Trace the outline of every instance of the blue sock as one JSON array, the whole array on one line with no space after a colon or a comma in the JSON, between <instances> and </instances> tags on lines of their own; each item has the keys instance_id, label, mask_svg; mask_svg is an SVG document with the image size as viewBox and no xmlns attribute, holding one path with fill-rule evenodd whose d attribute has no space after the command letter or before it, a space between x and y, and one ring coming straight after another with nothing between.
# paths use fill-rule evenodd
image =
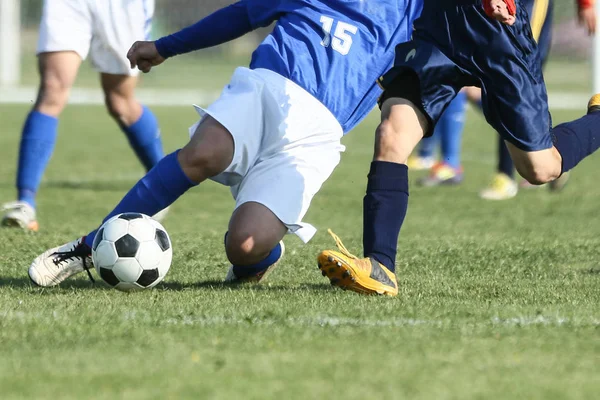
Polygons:
<instances>
[{"instance_id":1,"label":"blue sock","mask_svg":"<svg viewBox=\"0 0 600 400\"><path fill-rule=\"evenodd\" d=\"M23 128L20 145L17 178L18 199L28 203L35 208L35 198L44 172L51 157L55 146L57 135L58 119L34 110L29 113Z\"/></svg>"},{"instance_id":2,"label":"blue sock","mask_svg":"<svg viewBox=\"0 0 600 400\"><path fill-rule=\"evenodd\" d=\"M363 202L363 245L365 257L372 257L392 271L395 271L395 263L399 233L406 214L408 203L408 170L407 165L380 161L373 161L371 165L368 180L367 192Z\"/></svg>"},{"instance_id":3,"label":"blue sock","mask_svg":"<svg viewBox=\"0 0 600 400\"><path fill-rule=\"evenodd\" d=\"M419 156L423 158L434 158L435 148L439 140L439 135L434 134L434 135L430 137L424 138L421 141L419 147Z\"/></svg>"},{"instance_id":4,"label":"blue sock","mask_svg":"<svg viewBox=\"0 0 600 400\"><path fill-rule=\"evenodd\" d=\"M514 176L514 165L510 153L506 144L502 137L498 135L499 142L498 143L498 172L505 174L511 178L515 177Z\"/></svg>"},{"instance_id":5,"label":"blue sock","mask_svg":"<svg viewBox=\"0 0 600 400\"><path fill-rule=\"evenodd\" d=\"M164 155L162 145L159 126L156 118L149 108L143 105L143 111L141 116L136 122L129 126L121 125L121 128L126 135L132 148L146 169L148 171L162 159Z\"/></svg>"},{"instance_id":6,"label":"blue sock","mask_svg":"<svg viewBox=\"0 0 600 400\"><path fill-rule=\"evenodd\" d=\"M198 185L186 176L177 159L178 150L165 157L140 180L136 184L125 196L112 212L103 220L103 223L112 217L125 212L137 212L152 216L173 203L183 194L192 187ZM90 246L92 245L97 229L87 235L85 242Z\"/></svg>"},{"instance_id":7,"label":"blue sock","mask_svg":"<svg viewBox=\"0 0 600 400\"><path fill-rule=\"evenodd\" d=\"M465 118L465 110L467 98L465 93L459 92L458 94L445 111L436 127L436 131L440 128L440 132L436 132L440 137L441 143L442 160L453 168L458 169L461 164L461 157L462 135Z\"/></svg>"},{"instance_id":8,"label":"blue sock","mask_svg":"<svg viewBox=\"0 0 600 400\"><path fill-rule=\"evenodd\" d=\"M264 271L269 267L275 263L281 256L282 249L280 243L278 243L269 254L266 258L259 262L255 264L247 265L240 266L236 265L233 266L233 271L236 277L241 279L256 275Z\"/></svg>"},{"instance_id":9,"label":"blue sock","mask_svg":"<svg viewBox=\"0 0 600 400\"><path fill-rule=\"evenodd\" d=\"M594 112L574 121L558 125L550 131L553 139L554 145L562 156L562 173L566 172L572 169L582 160L600 147L600 129L597 128L600 124L600 112Z\"/></svg>"}]
</instances>

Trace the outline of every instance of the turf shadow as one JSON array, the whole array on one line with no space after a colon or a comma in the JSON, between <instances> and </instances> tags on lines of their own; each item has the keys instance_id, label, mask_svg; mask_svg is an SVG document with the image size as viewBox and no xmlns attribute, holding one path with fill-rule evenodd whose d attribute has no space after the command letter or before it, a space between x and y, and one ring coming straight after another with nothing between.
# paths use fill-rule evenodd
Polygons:
<instances>
[{"instance_id":1,"label":"turf shadow","mask_svg":"<svg viewBox=\"0 0 600 400\"><path fill-rule=\"evenodd\" d=\"M179 291L194 289L204 289L225 291L248 290L281 292L298 291L317 291L330 290L331 286L325 283L321 284L310 283L302 284L292 284L288 285L280 284L271 284L267 283L263 284L254 284L250 283L246 284L227 284L221 281L213 280L209 281L206 281L190 283L183 283L175 281L162 282L157 287L157 289L161 289Z\"/></svg>"},{"instance_id":2,"label":"turf shadow","mask_svg":"<svg viewBox=\"0 0 600 400\"><path fill-rule=\"evenodd\" d=\"M60 289L90 289L94 290L101 289L105 289L107 286L101 283L97 283L95 284L89 281L84 280L80 279L75 279L77 280L72 280L61 283L60 286L45 289L47 290ZM21 289L26 288L42 289L33 284L28 277L4 277L0 276L0 288L5 287L12 287Z\"/></svg>"}]
</instances>

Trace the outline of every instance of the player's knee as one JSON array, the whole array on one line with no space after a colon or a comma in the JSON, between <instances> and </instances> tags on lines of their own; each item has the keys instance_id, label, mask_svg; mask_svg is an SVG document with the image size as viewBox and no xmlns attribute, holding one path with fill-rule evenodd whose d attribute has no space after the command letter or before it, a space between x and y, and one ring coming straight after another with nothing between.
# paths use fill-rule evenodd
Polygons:
<instances>
[{"instance_id":1,"label":"player's knee","mask_svg":"<svg viewBox=\"0 0 600 400\"><path fill-rule=\"evenodd\" d=\"M58 77L54 76L48 76L43 79L40 86L36 103L36 108L43 113L54 116L58 116L66 104L69 96L70 86Z\"/></svg>"},{"instance_id":2,"label":"player's knee","mask_svg":"<svg viewBox=\"0 0 600 400\"><path fill-rule=\"evenodd\" d=\"M229 231L226 242L226 251L229 261L234 265L250 265L261 261L268 256L273 246L260 239L262 238L250 229L249 230L235 231Z\"/></svg>"},{"instance_id":3,"label":"player's knee","mask_svg":"<svg viewBox=\"0 0 600 400\"><path fill-rule=\"evenodd\" d=\"M204 145L198 143L190 142L179 152L179 160L183 170L190 174L187 176L202 176L204 179L215 176L223 171L223 164L219 152Z\"/></svg>"}]
</instances>

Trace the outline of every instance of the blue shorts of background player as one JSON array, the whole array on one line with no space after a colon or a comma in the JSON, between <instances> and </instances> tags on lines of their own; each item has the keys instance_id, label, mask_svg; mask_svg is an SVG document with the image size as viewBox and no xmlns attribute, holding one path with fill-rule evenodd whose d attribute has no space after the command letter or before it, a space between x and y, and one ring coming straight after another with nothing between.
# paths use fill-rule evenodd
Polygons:
<instances>
[{"instance_id":1,"label":"blue shorts of background player","mask_svg":"<svg viewBox=\"0 0 600 400\"><path fill-rule=\"evenodd\" d=\"M464 175L461 160L462 136L465 119L467 96L464 92L455 98L439 121L432 136L422 140L418 153L410 157L408 163L410 169L418 170L431 169L429 175L419 180L418 183L424 186L444 185L461 183ZM531 24L532 34L538 45L538 49L543 65L547 59L550 50L552 37L552 25L554 4L553 0L523 0L523 6L527 10ZM514 174L514 166L509 152L501 136L498 136L498 156L497 173L490 186L481 192L481 198L497 200L514 197L517 192L517 183L513 180ZM467 92L469 99L475 107L481 110L481 92L476 88L470 88ZM440 144L440 161L435 163L435 148ZM562 187L562 185L551 185L551 189Z\"/></svg>"},{"instance_id":2,"label":"blue shorts of background player","mask_svg":"<svg viewBox=\"0 0 600 400\"><path fill-rule=\"evenodd\" d=\"M518 172L532 184L541 184L553 181L600 147L600 95L593 96L588 104L587 113L579 119L552 128L539 55L530 27L527 12L518 2L516 15L509 15L505 3L500 3L495 11L502 14L490 17L484 12L482 1L492 4L493 0L425 0L421 16L416 22L412 41L397 45L395 66L380 79L384 92L380 100L381 122L376 131L375 152L368 177L367 191L363 203L363 244L364 258L351 257L338 240L341 252L326 250L319 255L319 263L325 268L337 265L344 270L345 280L341 288L363 293L395 294L390 290L375 290L373 285L355 285L366 265L380 265L389 271L394 271L399 233L405 217L408 204L408 158L421 139L431 135L441 115L463 87L477 86L482 88L482 109L487 120L500 134L506 142ZM371 276L382 283L386 280Z\"/></svg>"}]
</instances>

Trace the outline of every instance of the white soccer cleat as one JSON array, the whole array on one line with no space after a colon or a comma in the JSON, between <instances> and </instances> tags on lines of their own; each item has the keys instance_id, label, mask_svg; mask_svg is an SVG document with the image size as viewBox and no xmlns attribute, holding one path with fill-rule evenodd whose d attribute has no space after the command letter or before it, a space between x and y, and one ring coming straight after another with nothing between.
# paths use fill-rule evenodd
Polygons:
<instances>
[{"instance_id":1,"label":"white soccer cleat","mask_svg":"<svg viewBox=\"0 0 600 400\"><path fill-rule=\"evenodd\" d=\"M157 213L152 217L153 219L159 222L161 222L167 217L169 210L170 207L167 207Z\"/></svg>"},{"instance_id":2,"label":"white soccer cleat","mask_svg":"<svg viewBox=\"0 0 600 400\"><path fill-rule=\"evenodd\" d=\"M87 271L90 278L93 282L89 269L93 267L91 252L91 248L84 243L85 236L58 247L47 250L33 261L29 269L29 276L32 282L37 285L43 287L48 287L57 285L72 276L84 271Z\"/></svg>"},{"instance_id":3,"label":"white soccer cleat","mask_svg":"<svg viewBox=\"0 0 600 400\"><path fill-rule=\"evenodd\" d=\"M7 227L14 227L29 231L38 232L39 226L36 217L36 210L28 203L20 201L7 203L2 206L2 210L5 214L2 219L1 225Z\"/></svg>"},{"instance_id":4,"label":"white soccer cleat","mask_svg":"<svg viewBox=\"0 0 600 400\"><path fill-rule=\"evenodd\" d=\"M267 278L278 265L283 257L285 252L285 246L283 241L280 241L281 249L281 253L279 258L270 266L265 270L253 275L246 277L240 278L236 276L233 269L233 264L229 269L224 282L227 283L242 283L251 282L258 283L262 281Z\"/></svg>"}]
</instances>

